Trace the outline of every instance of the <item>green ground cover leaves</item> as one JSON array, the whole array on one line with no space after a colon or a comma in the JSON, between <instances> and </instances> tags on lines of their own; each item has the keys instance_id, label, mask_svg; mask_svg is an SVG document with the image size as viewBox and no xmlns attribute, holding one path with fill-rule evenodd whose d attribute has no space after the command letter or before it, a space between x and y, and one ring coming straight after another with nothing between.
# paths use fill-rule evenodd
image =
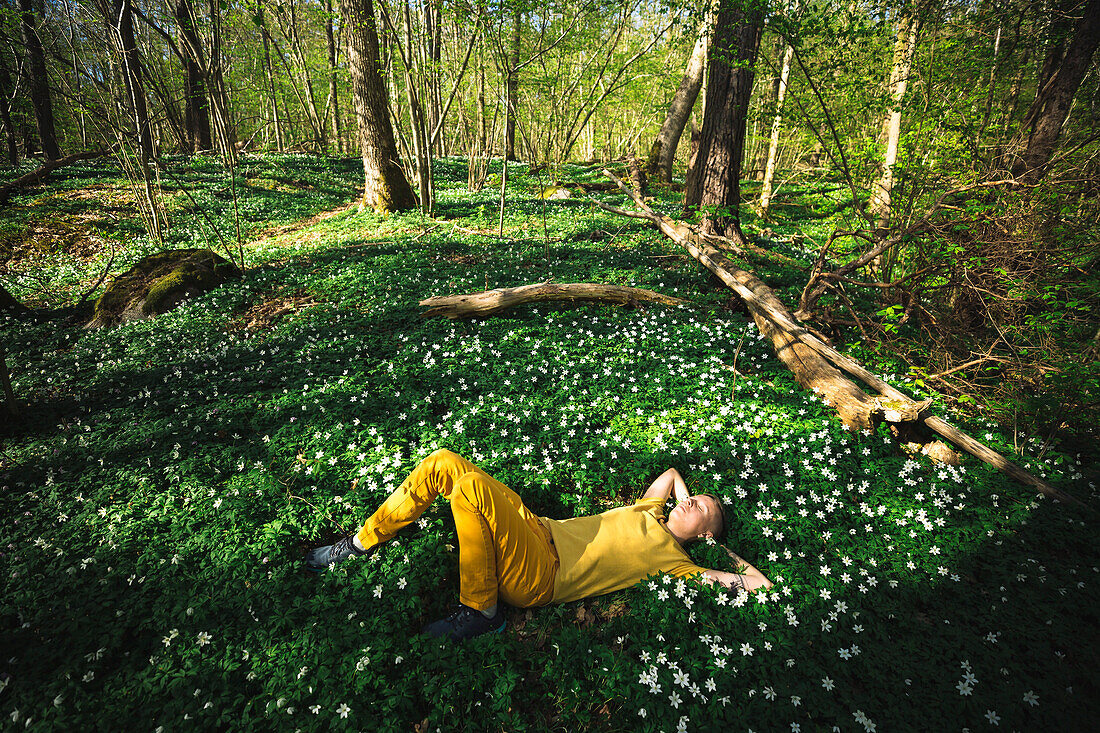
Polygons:
<instances>
[{"instance_id":1,"label":"green ground cover leaves","mask_svg":"<svg viewBox=\"0 0 1100 733\"><path fill-rule=\"evenodd\" d=\"M443 161L438 215L383 218L351 209L247 248L247 276L162 316L100 333L33 320L1 324L17 393L34 405L24 431L4 441L0 486L2 574L0 600L0 712L5 729L61 730L116 721L149 730L430 730L815 730L1085 729L1097 712L1091 650L1097 646L1098 558L1092 517L1041 498L971 460L958 469L911 460L885 435L846 432L822 401L800 389L719 284L641 223L610 217L581 200L536 201L537 181L512 174L504 241L495 239L494 193L459 188L461 161ZM732 522L729 545L777 582L771 593L746 598L662 576L595 601L509 613L506 633L455 648L418 636L420 626L446 612L457 596L456 538L447 507L439 505L375 555L312 577L301 570L304 550L352 529L421 459L442 446L463 454L512 487L539 513L562 518L632 501L663 468L678 466L692 489L720 495ZM688 298L687 306L627 309L538 305L484 321L421 320L417 300L434 295L549 280L632 284ZM303 158L241 163L253 233L354 200L355 164ZM1026 445L1013 458L1080 497L1096 499L1079 458ZM208 161L182 169L213 212L226 183ZM45 275L73 287L35 291L62 295L84 286L95 270L59 266ZM1012 439L989 422L966 427L998 450L1013 453ZM691 551L700 564L732 570L722 547L701 544ZM148 246L140 236L104 227L128 247L115 272ZM802 200L811 227L833 200ZM74 173L39 196L84 186ZM917 396L924 393L894 373L881 376ZM88 167L82 176L110 179L109 172Z\"/></svg>"}]
</instances>

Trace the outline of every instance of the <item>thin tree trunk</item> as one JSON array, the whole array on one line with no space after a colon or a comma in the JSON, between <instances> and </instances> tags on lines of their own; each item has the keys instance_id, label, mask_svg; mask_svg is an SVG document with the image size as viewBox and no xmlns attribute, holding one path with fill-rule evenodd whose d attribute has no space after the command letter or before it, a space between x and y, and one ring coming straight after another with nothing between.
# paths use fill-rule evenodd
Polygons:
<instances>
[{"instance_id":1,"label":"thin tree trunk","mask_svg":"<svg viewBox=\"0 0 1100 733\"><path fill-rule=\"evenodd\" d=\"M700 29L699 35L689 59L679 87L674 96L661 128L651 148L647 162L647 171L650 177L665 185L671 182L673 165L681 136L685 127L702 85L708 47L710 42L710 26L712 19L709 13Z\"/></svg>"},{"instance_id":2,"label":"thin tree trunk","mask_svg":"<svg viewBox=\"0 0 1100 733\"><path fill-rule=\"evenodd\" d=\"M389 112L389 104L385 87L380 73L378 39L372 0L342 0L342 17L347 28L349 69L365 176L363 204L383 213L412 209L417 206L417 200L399 163Z\"/></svg>"},{"instance_id":3,"label":"thin tree trunk","mask_svg":"<svg viewBox=\"0 0 1100 733\"><path fill-rule=\"evenodd\" d=\"M771 201L776 164L777 154L782 126L782 109L787 90L793 53L793 47L788 45L785 50L776 98L775 114L772 125L761 190L759 207L762 216L767 216Z\"/></svg>"},{"instance_id":4,"label":"thin tree trunk","mask_svg":"<svg viewBox=\"0 0 1100 733\"><path fill-rule=\"evenodd\" d=\"M333 23L333 15L332 0L325 0L325 25L326 41L330 74L329 75L329 92L327 105L331 111L332 131L337 153L342 155L344 151L341 133L341 125L339 101L337 89L337 51Z\"/></svg>"},{"instance_id":5,"label":"thin tree trunk","mask_svg":"<svg viewBox=\"0 0 1100 733\"><path fill-rule=\"evenodd\" d=\"M39 30L39 15L34 0L18 0L21 23L22 38L26 56L25 71L39 135L39 140L43 153L48 160L54 160L61 157L60 150L57 142L52 104L44 55Z\"/></svg>"},{"instance_id":6,"label":"thin tree trunk","mask_svg":"<svg viewBox=\"0 0 1100 733\"><path fill-rule=\"evenodd\" d=\"M257 23L260 27L264 50L264 66L268 88L270 92L271 110L276 145L276 149L281 153L284 148L284 133L278 105L278 96L275 81L275 77L272 64L269 33L266 26L264 0L257 0Z\"/></svg>"},{"instance_id":7,"label":"thin tree trunk","mask_svg":"<svg viewBox=\"0 0 1100 733\"><path fill-rule=\"evenodd\" d=\"M998 75L998 71L1001 63L1000 50L1002 35L1002 27L999 23L994 38L992 53L993 61L990 70L987 93L981 122L975 140L975 148L980 147L982 137L988 125L991 114Z\"/></svg>"},{"instance_id":8,"label":"thin tree trunk","mask_svg":"<svg viewBox=\"0 0 1100 733\"><path fill-rule=\"evenodd\" d=\"M879 230L886 230L890 224L891 197L900 136L902 115L901 106L905 94L917 43L918 21L916 14L902 14L897 24L889 88L891 106L883 122L884 155L880 176L874 187L869 204L870 211L875 216Z\"/></svg>"},{"instance_id":9,"label":"thin tree trunk","mask_svg":"<svg viewBox=\"0 0 1100 733\"><path fill-rule=\"evenodd\" d=\"M133 30L133 12L131 0L114 0L110 6L111 17L109 21L114 42L119 53L121 72L128 100L121 106L130 110L138 139L138 166L137 171L143 196L143 216L150 236L157 242L163 242L162 225L162 210L156 194L151 164L155 157L152 133L143 83L143 72Z\"/></svg>"},{"instance_id":10,"label":"thin tree trunk","mask_svg":"<svg viewBox=\"0 0 1100 733\"><path fill-rule=\"evenodd\" d=\"M704 209L704 217L699 226L704 233L722 235L739 242L744 239L739 222L740 188L740 174L745 138L747 114L754 76L754 70L764 19L763 9L759 4L737 0L722 0L718 14L710 53L705 110L696 165L700 168L685 191L685 205L688 210L699 208Z\"/></svg>"},{"instance_id":11,"label":"thin tree trunk","mask_svg":"<svg viewBox=\"0 0 1100 733\"><path fill-rule=\"evenodd\" d=\"M433 181L431 171L431 143L427 129L426 111L419 81L426 76L424 51L413 29L411 12L407 1L403 5L403 15L405 34L405 44L398 46L405 71L405 86L410 115L413 149L416 160L416 173L421 208L424 213L430 214L434 203ZM419 55L419 61L415 60L414 51ZM397 36L396 28L389 29ZM419 39L423 41L423 34L419 34Z\"/></svg>"},{"instance_id":12,"label":"thin tree trunk","mask_svg":"<svg viewBox=\"0 0 1100 733\"><path fill-rule=\"evenodd\" d=\"M159 103L163 113L162 119L156 123L154 130L154 140L158 141L158 148L162 148L162 140L166 127L177 140L177 149L183 152L189 152L191 148L185 122L173 96L172 91L166 88L166 84L151 73L149 67L144 66L144 79L147 83L149 90Z\"/></svg>"},{"instance_id":13,"label":"thin tree trunk","mask_svg":"<svg viewBox=\"0 0 1100 733\"><path fill-rule=\"evenodd\" d=\"M1024 184L1035 184L1045 176L1077 90L1087 71L1100 40L1100 0L1089 0L1073 9L1080 15L1072 38L1052 69L1047 70L1046 77L1009 147L1009 151L1022 150L1016 157L1012 166L1012 174Z\"/></svg>"},{"instance_id":14,"label":"thin tree trunk","mask_svg":"<svg viewBox=\"0 0 1100 733\"><path fill-rule=\"evenodd\" d=\"M14 167L18 162L16 132L10 112L9 102L14 96L12 80L4 54L0 51L0 124L2 124L6 143L6 152L8 163Z\"/></svg>"},{"instance_id":15,"label":"thin tree trunk","mask_svg":"<svg viewBox=\"0 0 1100 733\"><path fill-rule=\"evenodd\" d=\"M212 145L209 109L209 104L207 99L201 40L196 30L194 12L190 0L178 0L173 8L179 34L180 49L184 56L185 86L185 109L184 118L191 152L210 150Z\"/></svg>"},{"instance_id":16,"label":"thin tree trunk","mask_svg":"<svg viewBox=\"0 0 1100 733\"><path fill-rule=\"evenodd\" d=\"M1022 87L1023 82L1024 70L1027 65L1031 49L1025 46L1023 58L1011 85L1008 98L1005 105L1008 110L1005 115L1001 127L999 140L1003 141L1007 135L1011 122L1014 118L1019 107L1020 92Z\"/></svg>"},{"instance_id":17,"label":"thin tree trunk","mask_svg":"<svg viewBox=\"0 0 1100 733\"><path fill-rule=\"evenodd\" d=\"M505 100L505 159L509 161L516 160L515 148L516 114L518 102L518 73L521 38L521 31L522 15L518 8L514 13L510 55L507 61Z\"/></svg>"},{"instance_id":18,"label":"thin tree trunk","mask_svg":"<svg viewBox=\"0 0 1100 733\"><path fill-rule=\"evenodd\" d=\"M154 156L152 132L142 77L143 71L134 34L131 0L114 0L112 23L121 58L123 76L138 139L142 165L146 170Z\"/></svg>"},{"instance_id":19,"label":"thin tree trunk","mask_svg":"<svg viewBox=\"0 0 1100 733\"><path fill-rule=\"evenodd\" d=\"M780 82L780 76L773 76L768 84L762 85L763 89L762 99L759 100L759 108L761 112L757 119L753 119L753 130L748 140L753 141L757 138L756 132L761 121L776 102L778 97ZM744 172L746 176L762 180L766 166L767 149L759 145L759 149L752 158L752 169ZM777 58L789 46L780 35L774 39L774 50Z\"/></svg>"},{"instance_id":20,"label":"thin tree trunk","mask_svg":"<svg viewBox=\"0 0 1100 733\"><path fill-rule=\"evenodd\" d=\"M19 410L17 401L10 380L10 372L6 360L6 355L4 347L0 342L0 382L5 400L7 411L10 417L15 418L19 416ZM2 294L7 295L6 290ZM4 290L0 287L0 291Z\"/></svg>"},{"instance_id":21,"label":"thin tree trunk","mask_svg":"<svg viewBox=\"0 0 1100 733\"><path fill-rule=\"evenodd\" d=\"M298 28L299 24L296 5L292 2L289 6L290 20L287 35L291 45L291 49L300 70L301 83L306 111L315 139L322 151L327 151L327 122L322 120L317 106L313 81Z\"/></svg>"},{"instance_id":22,"label":"thin tree trunk","mask_svg":"<svg viewBox=\"0 0 1100 733\"><path fill-rule=\"evenodd\" d=\"M214 121L223 157L231 164L236 158L236 133L231 117L228 95L225 87L223 66L220 4L219 0L208 0L211 29L207 85L213 108Z\"/></svg>"}]
</instances>

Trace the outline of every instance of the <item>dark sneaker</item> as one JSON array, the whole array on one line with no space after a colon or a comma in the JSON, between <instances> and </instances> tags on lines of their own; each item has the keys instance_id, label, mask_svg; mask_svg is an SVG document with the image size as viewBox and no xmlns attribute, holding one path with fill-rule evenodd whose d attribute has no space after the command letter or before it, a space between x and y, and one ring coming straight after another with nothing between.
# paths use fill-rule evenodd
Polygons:
<instances>
[{"instance_id":1,"label":"dark sneaker","mask_svg":"<svg viewBox=\"0 0 1100 733\"><path fill-rule=\"evenodd\" d=\"M319 572L352 556L361 556L367 554L366 550L361 551L354 546L353 535L341 539L332 545L317 548L309 552L306 556L306 569L315 572Z\"/></svg>"},{"instance_id":2,"label":"dark sneaker","mask_svg":"<svg viewBox=\"0 0 1100 733\"><path fill-rule=\"evenodd\" d=\"M488 633L499 633L503 631L506 625L502 610L499 604L495 615L491 618L486 618L480 611L460 604L453 612L443 619L427 625L423 628L422 632L430 636L438 638L445 638L455 641L464 641Z\"/></svg>"}]
</instances>

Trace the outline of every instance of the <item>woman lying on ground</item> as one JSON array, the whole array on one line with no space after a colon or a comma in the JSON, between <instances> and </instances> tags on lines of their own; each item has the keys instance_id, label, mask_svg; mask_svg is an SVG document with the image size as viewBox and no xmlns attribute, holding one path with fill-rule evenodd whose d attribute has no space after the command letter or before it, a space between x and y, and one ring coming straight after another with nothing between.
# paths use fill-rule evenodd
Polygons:
<instances>
[{"instance_id":1,"label":"woman lying on ground","mask_svg":"<svg viewBox=\"0 0 1100 733\"><path fill-rule=\"evenodd\" d=\"M438 495L450 500L459 542L460 605L448 616L423 628L426 634L460 641L504 629L505 621L498 600L523 608L563 603L627 588L656 573L665 572L679 577L694 576L704 582L750 592L773 585L761 572L734 556L744 572L732 573L695 566L683 548L692 541L704 538L721 539L726 524L719 499L707 494L691 495L677 469L669 469L655 480L637 503L595 515L559 520L538 517L526 508L517 494L467 460L448 450L438 450L422 461L355 534L311 551L306 558L307 569L320 571L351 556L365 556L419 517ZM663 508L671 494L678 502L665 518Z\"/></svg>"}]
</instances>

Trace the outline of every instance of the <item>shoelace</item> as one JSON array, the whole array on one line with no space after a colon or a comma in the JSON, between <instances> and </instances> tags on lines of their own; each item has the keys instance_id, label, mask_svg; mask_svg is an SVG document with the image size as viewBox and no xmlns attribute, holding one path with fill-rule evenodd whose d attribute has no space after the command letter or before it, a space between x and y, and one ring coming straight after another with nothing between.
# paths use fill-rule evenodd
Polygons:
<instances>
[{"instance_id":1,"label":"shoelace","mask_svg":"<svg viewBox=\"0 0 1100 733\"><path fill-rule=\"evenodd\" d=\"M351 542L351 537L347 536L337 541L333 546L330 557L336 557L344 554L350 551L353 554L358 554Z\"/></svg>"},{"instance_id":2,"label":"shoelace","mask_svg":"<svg viewBox=\"0 0 1100 733\"><path fill-rule=\"evenodd\" d=\"M459 605L449 614L446 620L453 624L461 618L465 621L465 617L469 617L471 613L472 609L462 605Z\"/></svg>"}]
</instances>

